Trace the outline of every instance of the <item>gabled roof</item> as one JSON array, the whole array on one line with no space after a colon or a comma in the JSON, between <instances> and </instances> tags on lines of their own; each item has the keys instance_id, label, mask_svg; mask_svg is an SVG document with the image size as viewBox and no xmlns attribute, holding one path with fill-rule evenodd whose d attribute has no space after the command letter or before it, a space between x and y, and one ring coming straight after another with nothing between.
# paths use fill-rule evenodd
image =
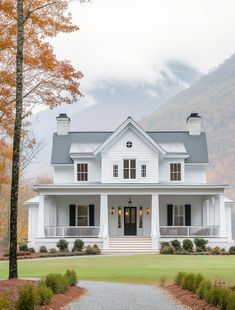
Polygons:
<instances>
[{"instance_id":1,"label":"gabled roof","mask_svg":"<svg viewBox=\"0 0 235 310\"><path fill-rule=\"evenodd\" d=\"M108 137L106 141L97 148L94 153L95 155L97 154L110 144L113 140L118 137L124 132L130 128L138 135L142 137L143 140L145 140L145 142L149 144L150 147L161 152L162 154L166 154L165 150L153 139L130 117L128 117L125 122L124 122Z\"/></svg>"},{"instance_id":2,"label":"gabled roof","mask_svg":"<svg viewBox=\"0 0 235 310\"><path fill-rule=\"evenodd\" d=\"M189 135L188 131L168 131L170 132L162 131L149 131L145 132L138 124L131 119L133 121L128 123L128 119L114 132L73 132L69 132L68 135L58 135L54 132L53 138L53 142L51 162L53 164L73 164L73 160L70 156L70 149L73 144L72 150L75 150L77 145L79 151L83 148L87 150L96 145L97 147L95 151L100 150L107 145L110 140L120 131L128 124L135 124L135 128L138 128L139 132L144 136L147 141L156 147L158 146L162 153L169 153L170 144L174 145L174 151L181 153L184 148L189 156L185 160L186 163L191 164L201 163L205 164L209 163L206 135L203 131L199 136L193 135Z\"/></svg>"}]
</instances>

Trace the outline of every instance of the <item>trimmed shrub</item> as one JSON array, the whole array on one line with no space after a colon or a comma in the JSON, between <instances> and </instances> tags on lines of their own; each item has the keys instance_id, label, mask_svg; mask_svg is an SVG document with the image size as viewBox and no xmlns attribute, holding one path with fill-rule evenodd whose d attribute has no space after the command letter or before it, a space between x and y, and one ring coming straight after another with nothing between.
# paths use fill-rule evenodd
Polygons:
<instances>
[{"instance_id":1,"label":"trimmed shrub","mask_svg":"<svg viewBox=\"0 0 235 310\"><path fill-rule=\"evenodd\" d=\"M173 254L174 252L173 248L170 246L163 246L162 248L161 246L160 254Z\"/></svg>"},{"instance_id":2,"label":"trimmed shrub","mask_svg":"<svg viewBox=\"0 0 235 310\"><path fill-rule=\"evenodd\" d=\"M46 286L50 288L54 294L63 293L68 290L69 285L69 281L67 277L64 275L63 275L56 273L51 273L46 276L45 279Z\"/></svg>"},{"instance_id":3,"label":"trimmed shrub","mask_svg":"<svg viewBox=\"0 0 235 310\"><path fill-rule=\"evenodd\" d=\"M182 279L186 276L186 273L184 272L180 272L176 275L175 279L175 283L181 286Z\"/></svg>"},{"instance_id":4,"label":"trimmed shrub","mask_svg":"<svg viewBox=\"0 0 235 310\"><path fill-rule=\"evenodd\" d=\"M206 294L208 290L211 290L209 289L213 286L212 285L211 281L207 280L203 280L203 282L202 280L196 292L200 299L205 299Z\"/></svg>"},{"instance_id":5,"label":"trimmed shrub","mask_svg":"<svg viewBox=\"0 0 235 310\"><path fill-rule=\"evenodd\" d=\"M53 248L49 249L49 252L52 253L56 253L58 251L56 250L58 249Z\"/></svg>"},{"instance_id":6,"label":"trimmed shrub","mask_svg":"<svg viewBox=\"0 0 235 310\"><path fill-rule=\"evenodd\" d=\"M77 280L77 277L76 272L73 270L67 270L65 274L67 276L69 283L70 286L76 286L78 278Z\"/></svg>"},{"instance_id":7,"label":"trimmed shrub","mask_svg":"<svg viewBox=\"0 0 235 310\"><path fill-rule=\"evenodd\" d=\"M217 246L213 248L212 247L212 252L211 250L212 254L216 255L220 255L221 253L221 248Z\"/></svg>"},{"instance_id":8,"label":"trimmed shrub","mask_svg":"<svg viewBox=\"0 0 235 310\"><path fill-rule=\"evenodd\" d=\"M220 287L219 300L218 306L219 305L221 309L226 310L228 307L228 298L231 293L231 290L227 288L223 287Z\"/></svg>"},{"instance_id":9,"label":"trimmed shrub","mask_svg":"<svg viewBox=\"0 0 235 310\"><path fill-rule=\"evenodd\" d=\"M19 251L23 251L24 252L28 251L28 246L25 242L24 244L20 244L19 247Z\"/></svg>"},{"instance_id":10,"label":"trimmed shrub","mask_svg":"<svg viewBox=\"0 0 235 310\"><path fill-rule=\"evenodd\" d=\"M189 239L185 239L184 241L183 239L183 244L182 245L183 249L185 249L187 251L191 252L193 249L193 242Z\"/></svg>"},{"instance_id":11,"label":"trimmed shrub","mask_svg":"<svg viewBox=\"0 0 235 310\"><path fill-rule=\"evenodd\" d=\"M31 253L35 253L35 249L32 247L31 247L27 250Z\"/></svg>"},{"instance_id":12,"label":"trimmed shrub","mask_svg":"<svg viewBox=\"0 0 235 310\"><path fill-rule=\"evenodd\" d=\"M51 288L47 287L44 281L44 284L40 283L42 284L38 285L37 289L37 293L39 297L39 305L46 305L50 303L52 299L53 295L53 290L52 292Z\"/></svg>"},{"instance_id":13,"label":"trimmed shrub","mask_svg":"<svg viewBox=\"0 0 235 310\"><path fill-rule=\"evenodd\" d=\"M214 306L218 306L219 304L220 297L221 291L221 287L212 287L206 292L205 296L205 300L210 304Z\"/></svg>"},{"instance_id":14,"label":"trimmed shrub","mask_svg":"<svg viewBox=\"0 0 235 310\"><path fill-rule=\"evenodd\" d=\"M101 252L101 251L97 244L94 244L93 248L93 252L95 252L92 254L100 254Z\"/></svg>"},{"instance_id":15,"label":"trimmed shrub","mask_svg":"<svg viewBox=\"0 0 235 310\"><path fill-rule=\"evenodd\" d=\"M195 247L196 245L196 250L197 252L201 252L206 251L206 246L208 242L209 241L202 238L195 238L194 241Z\"/></svg>"},{"instance_id":16,"label":"trimmed shrub","mask_svg":"<svg viewBox=\"0 0 235 310\"><path fill-rule=\"evenodd\" d=\"M170 247L170 245L171 247L170 242L162 242L160 243L161 247L162 248L166 246Z\"/></svg>"},{"instance_id":17,"label":"trimmed shrub","mask_svg":"<svg viewBox=\"0 0 235 310\"><path fill-rule=\"evenodd\" d=\"M37 288L31 285L27 285L29 284L22 286L19 290L19 296L16 305L16 309L19 310L33 310L35 309L37 305L39 305L40 300L39 296L37 292Z\"/></svg>"},{"instance_id":18,"label":"trimmed shrub","mask_svg":"<svg viewBox=\"0 0 235 310\"><path fill-rule=\"evenodd\" d=\"M85 253L88 255L96 255L101 253L101 252L97 245L92 246L88 245L86 248Z\"/></svg>"},{"instance_id":19,"label":"trimmed shrub","mask_svg":"<svg viewBox=\"0 0 235 310\"><path fill-rule=\"evenodd\" d=\"M234 310L235 308L235 292L231 292L228 297L227 304L227 309L230 310Z\"/></svg>"},{"instance_id":20,"label":"trimmed shrub","mask_svg":"<svg viewBox=\"0 0 235 310\"><path fill-rule=\"evenodd\" d=\"M0 310L9 310L13 309L13 307L12 302L8 293L4 292L5 293L1 293L0 296Z\"/></svg>"},{"instance_id":21,"label":"trimmed shrub","mask_svg":"<svg viewBox=\"0 0 235 310\"><path fill-rule=\"evenodd\" d=\"M63 252L64 251L68 250L69 241L68 243L67 240L63 239L60 239L57 244L57 246L59 249L59 250Z\"/></svg>"},{"instance_id":22,"label":"trimmed shrub","mask_svg":"<svg viewBox=\"0 0 235 310\"><path fill-rule=\"evenodd\" d=\"M84 242L80 239L76 239L74 243L73 251L77 251L81 252L83 250L84 246Z\"/></svg>"},{"instance_id":23,"label":"trimmed shrub","mask_svg":"<svg viewBox=\"0 0 235 310\"><path fill-rule=\"evenodd\" d=\"M39 247L41 248L39 249L40 253L47 253L48 251L46 246L43 245Z\"/></svg>"},{"instance_id":24,"label":"trimmed shrub","mask_svg":"<svg viewBox=\"0 0 235 310\"><path fill-rule=\"evenodd\" d=\"M171 246L177 251L179 251L181 248L181 244L179 240L176 239L171 241Z\"/></svg>"},{"instance_id":25,"label":"trimmed shrub","mask_svg":"<svg viewBox=\"0 0 235 310\"><path fill-rule=\"evenodd\" d=\"M186 289L192 291L194 290L194 286L195 276L193 273L188 273L190 274L187 274L182 278L181 285L183 289Z\"/></svg>"},{"instance_id":26,"label":"trimmed shrub","mask_svg":"<svg viewBox=\"0 0 235 310\"><path fill-rule=\"evenodd\" d=\"M229 254L234 255L235 253L235 246L231 246L229 250Z\"/></svg>"}]
</instances>

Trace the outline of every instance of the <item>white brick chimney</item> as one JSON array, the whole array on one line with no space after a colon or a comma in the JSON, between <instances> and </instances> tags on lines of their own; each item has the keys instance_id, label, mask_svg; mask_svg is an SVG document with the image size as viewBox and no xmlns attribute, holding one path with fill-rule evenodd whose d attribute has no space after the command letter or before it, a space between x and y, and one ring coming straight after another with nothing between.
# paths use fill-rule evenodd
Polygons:
<instances>
[{"instance_id":1,"label":"white brick chimney","mask_svg":"<svg viewBox=\"0 0 235 310\"><path fill-rule=\"evenodd\" d=\"M70 127L70 118L66 115L68 114L62 113L57 117L56 116L57 124L57 134L60 135L67 135L69 131Z\"/></svg>"},{"instance_id":2,"label":"white brick chimney","mask_svg":"<svg viewBox=\"0 0 235 310\"><path fill-rule=\"evenodd\" d=\"M200 135L201 133L201 123L202 119L200 115L197 114L199 113L191 113L189 117L187 119L187 129L189 133L189 135Z\"/></svg>"}]
</instances>

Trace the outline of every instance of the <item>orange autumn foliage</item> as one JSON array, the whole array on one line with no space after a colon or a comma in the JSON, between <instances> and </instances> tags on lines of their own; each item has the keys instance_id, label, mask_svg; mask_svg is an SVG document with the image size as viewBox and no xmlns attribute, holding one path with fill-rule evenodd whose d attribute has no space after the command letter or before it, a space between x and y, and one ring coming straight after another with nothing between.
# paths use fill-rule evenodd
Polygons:
<instances>
[{"instance_id":1,"label":"orange autumn foliage","mask_svg":"<svg viewBox=\"0 0 235 310\"><path fill-rule=\"evenodd\" d=\"M81 72L75 69L70 62L58 60L51 45L45 41L45 37L53 37L62 32L66 33L78 30L78 27L72 23L71 16L67 11L70 0L24 0L24 35L25 39L24 54L24 70L23 81L24 89L23 98L24 118L30 116L35 105L45 104L52 108L63 103L71 104L76 102L81 95L79 88L79 81L82 76ZM12 135L13 128L15 100L15 66L17 17L17 1L11 0L1 0L0 3L0 122L1 130L5 131L7 134Z\"/></svg>"}]
</instances>

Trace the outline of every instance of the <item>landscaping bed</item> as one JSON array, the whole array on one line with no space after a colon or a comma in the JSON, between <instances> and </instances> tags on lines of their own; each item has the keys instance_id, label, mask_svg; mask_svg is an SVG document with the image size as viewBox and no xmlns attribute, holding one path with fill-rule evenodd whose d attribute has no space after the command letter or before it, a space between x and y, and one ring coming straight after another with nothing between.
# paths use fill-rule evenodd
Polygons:
<instances>
[{"instance_id":1,"label":"landscaping bed","mask_svg":"<svg viewBox=\"0 0 235 310\"><path fill-rule=\"evenodd\" d=\"M65 274L61 275L62 274L53 273L46 275L44 279L39 281L16 279L6 280L0 281L0 310L11 310L15 309L20 310L55 310L60 309L70 302L78 300L87 290L76 286L77 282L77 276L74 270L67 270Z\"/></svg>"}]
</instances>

